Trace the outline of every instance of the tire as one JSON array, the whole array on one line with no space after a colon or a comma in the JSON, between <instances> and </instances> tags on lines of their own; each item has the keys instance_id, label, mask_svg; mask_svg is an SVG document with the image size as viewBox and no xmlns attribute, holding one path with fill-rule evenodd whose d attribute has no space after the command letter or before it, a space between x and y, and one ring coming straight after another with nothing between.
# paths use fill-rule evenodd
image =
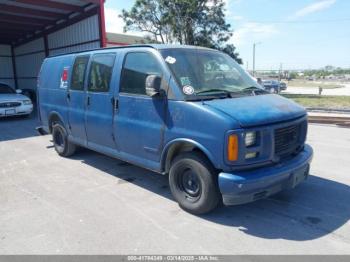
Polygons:
<instances>
[{"instance_id":1,"label":"tire","mask_svg":"<svg viewBox=\"0 0 350 262\"><path fill-rule=\"evenodd\" d=\"M76 150L76 145L68 141L68 137L67 132L65 128L61 122L57 122L53 124L52 130L52 134L53 142L55 150L59 155L64 157L68 157L74 154Z\"/></svg>"},{"instance_id":2,"label":"tire","mask_svg":"<svg viewBox=\"0 0 350 262\"><path fill-rule=\"evenodd\" d=\"M274 88L270 88L269 92L273 94L276 93L275 89Z\"/></svg>"},{"instance_id":3,"label":"tire","mask_svg":"<svg viewBox=\"0 0 350 262\"><path fill-rule=\"evenodd\" d=\"M169 185L173 196L181 208L190 213L198 215L210 212L217 207L220 201L221 197L218 187L217 178L217 174L211 164L203 155L196 152L191 152L182 154L176 157L172 163L169 174Z\"/></svg>"}]
</instances>

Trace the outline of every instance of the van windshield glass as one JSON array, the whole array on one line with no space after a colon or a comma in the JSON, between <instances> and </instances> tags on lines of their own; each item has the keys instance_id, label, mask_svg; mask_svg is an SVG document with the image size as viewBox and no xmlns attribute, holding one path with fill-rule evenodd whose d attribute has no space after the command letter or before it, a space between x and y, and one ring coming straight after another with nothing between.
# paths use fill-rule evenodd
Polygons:
<instances>
[{"instance_id":1,"label":"van windshield glass","mask_svg":"<svg viewBox=\"0 0 350 262\"><path fill-rule=\"evenodd\" d=\"M264 92L260 85L243 69L241 67L236 61L227 55L217 51L194 49L175 49L161 49L161 53L185 95L198 96L204 96L219 94L246 93L256 90Z\"/></svg>"}]
</instances>

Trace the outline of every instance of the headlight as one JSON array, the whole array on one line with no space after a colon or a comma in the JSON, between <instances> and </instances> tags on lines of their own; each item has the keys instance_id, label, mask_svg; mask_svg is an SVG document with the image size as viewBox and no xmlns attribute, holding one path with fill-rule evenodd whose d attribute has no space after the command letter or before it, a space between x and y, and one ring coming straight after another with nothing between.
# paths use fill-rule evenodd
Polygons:
<instances>
[{"instance_id":1,"label":"headlight","mask_svg":"<svg viewBox=\"0 0 350 262\"><path fill-rule=\"evenodd\" d=\"M248 132L246 133L245 134L245 146L248 147L254 145L256 142L256 132Z\"/></svg>"},{"instance_id":2,"label":"headlight","mask_svg":"<svg viewBox=\"0 0 350 262\"><path fill-rule=\"evenodd\" d=\"M23 103L23 105L31 105L32 104L31 100L26 100L22 101Z\"/></svg>"}]
</instances>

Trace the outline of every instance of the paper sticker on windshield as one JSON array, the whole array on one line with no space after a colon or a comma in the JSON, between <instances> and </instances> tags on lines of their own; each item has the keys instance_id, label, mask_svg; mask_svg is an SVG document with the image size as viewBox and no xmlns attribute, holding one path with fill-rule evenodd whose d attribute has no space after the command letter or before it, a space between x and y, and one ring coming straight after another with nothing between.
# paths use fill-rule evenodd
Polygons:
<instances>
[{"instance_id":1,"label":"paper sticker on windshield","mask_svg":"<svg viewBox=\"0 0 350 262\"><path fill-rule=\"evenodd\" d=\"M168 55L165 59L166 62L170 64L174 64L176 61L177 60L173 57L169 56Z\"/></svg>"},{"instance_id":2,"label":"paper sticker on windshield","mask_svg":"<svg viewBox=\"0 0 350 262\"><path fill-rule=\"evenodd\" d=\"M191 85L191 81L190 81L189 77L180 77L181 84L182 86Z\"/></svg>"},{"instance_id":3,"label":"paper sticker on windshield","mask_svg":"<svg viewBox=\"0 0 350 262\"><path fill-rule=\"evenodd\" d=\"M189 85L185 85L184 87L183 85L183 93L187 95L191 95L194 94L194 89L193 87Z\"/></svg>"}]
</instances>

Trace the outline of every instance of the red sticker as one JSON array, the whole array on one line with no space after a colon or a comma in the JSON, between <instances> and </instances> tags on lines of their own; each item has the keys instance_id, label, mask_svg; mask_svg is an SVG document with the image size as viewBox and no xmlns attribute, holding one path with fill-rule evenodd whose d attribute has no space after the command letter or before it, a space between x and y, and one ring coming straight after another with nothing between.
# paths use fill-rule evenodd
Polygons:
<instances>
[{"instance_id":1,"label":"red sticker","mask_svg":"<svg viewBox=\"0 0 350 262\"><path fill-rule=\"evenodd\" d=\"M62 77L62 81L67 81L68 79L68 69L66 68L64 68L62 75L61 79Z\"/></svg>"},{"instance_id":2,"label":"red sticker","mask_svg":"<svg viewBox=\"0 0 350 262\"><path fill-rule=\"evenodd\" d=\"M69 67L64 67L61 77L60 86L60 88L67 89L68 85L68 79Z\"/></svg>"}]
</instances>

